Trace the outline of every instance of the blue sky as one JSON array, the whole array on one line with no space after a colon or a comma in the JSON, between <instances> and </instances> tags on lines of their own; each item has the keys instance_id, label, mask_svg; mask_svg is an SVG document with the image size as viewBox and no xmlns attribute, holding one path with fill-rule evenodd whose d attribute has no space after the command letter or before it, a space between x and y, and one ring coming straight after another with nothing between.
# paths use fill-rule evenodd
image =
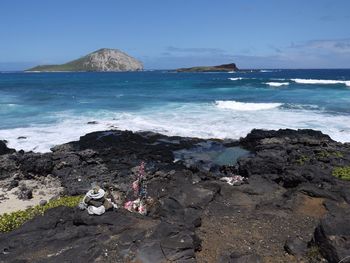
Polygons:
<instances>
[{"instance_id":1,"label":"blue sky","mask_svg":"<svg viewBox=\"0 0 350 263\"><path fill-rule=\"evenodd\" d=\"M234 62L241 68L350 68L350 1L346 0L249 0L175 0L154 0L150 1L138 0L119 1L115 0L30 0L0 0L0 70L19 70L39 64L50 64L66 62L103 47L120 49L141 60L147 69L160 69L199 65L211 65Z\"/></svg>"}]
</instances>

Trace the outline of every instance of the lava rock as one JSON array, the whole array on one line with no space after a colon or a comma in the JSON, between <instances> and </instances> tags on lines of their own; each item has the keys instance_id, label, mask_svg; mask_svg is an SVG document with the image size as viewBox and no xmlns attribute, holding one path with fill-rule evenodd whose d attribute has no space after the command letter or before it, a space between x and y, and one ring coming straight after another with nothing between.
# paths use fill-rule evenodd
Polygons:
<instances>
[{"instance_id":1,"label":"lava rock","mask_svg":"<svg viewBox=\"0 0 350 263\"><path fill-rule=\"evenodd\" d=\"M263 262L262 258L258 255L254 254L238 254L232 253L231 255L227 256L222 256L219 261L221 263L261 263Z\"/></svg>"},{"instance_id":2,"label":"lava rock","mask_svg":"<svg viewBox=\"0 0 350 263\"><path fill-rule=\"evenodd\" d=\"M285 244L283 248L287 251L286 252L297 257L302 257L306 255L307 251L307 243L302 240L298 238L293 238L295 239L288 239Z\"/></svg>"},{"instance_id":3,"label":"lava rock","mask_svg":"<svg viewBox=\"0 0 350 263\"><path fill-rule=\"evenodd\" d=\"M0 254L0 261L11 262L25 258L45 262L75 262L77 258L89 262L103 258L103 262L114 262L119 259L123 262L141 260L145 262L162 262L166 260L181 262L194 262L196 244L193 233L185 228L145 217L141 217L135 214L123 211L113 212L107 212L101 216L89 216L86 211L65 207L58 207L47 211L44 215L35 218L14 232L0 234L0 250L8 252ZM106 251L110 251L111 255L106 257Z\"/></svg>"},{"instance_id":4,"label":"lava rock","mask_svg":"<svg viewBox=\"0 0 350 263\"><path fill-rule=\"evenodd\" d=\"M314 237L314 241L319 248L322 255L331 263L338 262L348 256L350 251L350 226L349 222L350 216L350 204L345 207L340 207L332 209L331 213L323 219L315 230Z\"/></svg>"},{"instance_id":5,"label":"lava rock","mask_svg":"<svg viewBox=\"0 0 350 263\"><path fill-rule=\"evenodd\" d=\"M9 188L8 186L8 191L12 190L14 188L19 186L19 181L17 180L12 180L10 183Z\"/></svg>"},{"instance_id":6,"label":"lava rock","mask_svg":"<svg viewBox=\"0 0 350 263\"><path fill-rule=\"evenodd\" d=\"M96 182L101 186L113 186L127 201L136 199L130 188L141 161L145 162L147 193L153 199L148 216L143 216L120 209L116 212L107 212L100 217L89 216L86 211L62 207L51 209L41 216L29 221L13 232L0 234L0 250L7 253L0 255L0 262L14 262L22 260L41 262L74 262L78 257L81 261L122 262L128 261L159 262L165 261L186 262L195 262L197 251L206 245L209 237L204 235L202 244L196 233L203 233L208 230L219 233L224 226L220 222L237 222L244 226L244 230L250 230L252 220L259 215L262 221L271 222L266 226L282 223L276 226L282 229L278 237L272 239L272 232L262 232L262 244L279 249L282 256L286 254L281 246L276 247L271 239L283 244L288 237L299 235L309 226L308 239L312 236L315 227L314 241L326 258L331 262L342 257L349 248L349 236L346 221L349 217L347 213L350 196L350 183L332 177L334 167L350 166L350 144L337 143L318 131L304 130L286 130L274 131L255 130L239 142L239 146L250 150L254 153L242 158L232 167L210 167L208 160L196 162L196 166L186 167L183 161L174 162L176 152L196 149L200 145L214 145L221 149L225 146L222 140L206 140L191 138L171 137L150 132L137 132L112 130L87 134L77 141L54 147L51 153L16 152L0 155L0 178L7 186L17 173L17 181L29 178L40 180L50 174L61 182L65 195L83 195L91 188L91 183ZM303 213L313 209L315 204L307 203L295 207L296 197L301 194L325 200L327 217L317 226L319 219ZM239 251L235 254L223 256L223 262L261 262L265 252L259 250L259 256ZM218 180L222 176L231 176L237 174L248 177L248 184L232 187ZM304 253L305 243L301 244L296 240L287 240L285 250L305 259ZM32 197L32 191L23 187L18 194L25 198ZM251 239L252 251L257 251L255 240ZM222 249L227 251L227 244L221 243ZM285 225L289 232L283 232Z\"/></svg>"},{"instance_id":7,"label":"lava rock","mask_svg":"<svg viewBox=\"0 0 350 263\"><path fill-rule=\"evenodd\" d=\"M47 200L40 200L39 203L40 206L43 206L47 204Z\"/></svg>"},{"instance_id":8,"label":"lava rock","mask_svg":"<svg viewBox=\"0 0 350 263\"><path fill-rule=\"evenodd\" d=\"M29 189L25 186L20 186L17 195L19 199L24 200L28 200L33 198L33 193L32 189Z\"/></svg>"},{"instance_id":9,"label":"lava rock","mask_svg":"<svg viewBox=\"0 0 350 263\"><path fill-rule=\"evenodd\" d=\"M19 199L28 200L33 198L33 194L31 189L27 189L22 191L21 192L19 195Z\"/></svg>"},{"instance_id":10,"label":"lava rock","mask_svg":"<svg viewBox=\"0 0 350 263\"><path fill-rule=\"evenodd\" d=\"M13 149L8 148L5 141L0 140L0 155L1 155L12 153L16 151Z\"/></svg>"},{"instance_id":11,"label":"lava rock","mask_svg":"<svg viewBox=\"0 0 350 263\"><path fill-rule=\"evenodd\" d=\"M90 121L86 123L90 125L98 124L98 122L96 121Z\"/></svg>"}]
</instances>

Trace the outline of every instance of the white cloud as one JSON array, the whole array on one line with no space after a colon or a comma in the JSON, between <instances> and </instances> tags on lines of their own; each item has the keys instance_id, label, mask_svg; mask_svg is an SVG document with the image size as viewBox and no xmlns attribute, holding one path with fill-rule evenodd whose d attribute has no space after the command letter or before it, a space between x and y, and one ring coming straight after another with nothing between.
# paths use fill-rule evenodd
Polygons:
<instances>
[{"instance_id":1,"label":"white cloud","mask_svg":"<svg viewBox=\"0 0 350 263\"><path fill-rule=\"evenodd\" d=\"M297 45L292 45L291 48L305 50L310 50L326 52L346 53L350 53L350 39L340 39L334 40L330 39L328 40L313 40Z\"/></svg>"}]
</instances>

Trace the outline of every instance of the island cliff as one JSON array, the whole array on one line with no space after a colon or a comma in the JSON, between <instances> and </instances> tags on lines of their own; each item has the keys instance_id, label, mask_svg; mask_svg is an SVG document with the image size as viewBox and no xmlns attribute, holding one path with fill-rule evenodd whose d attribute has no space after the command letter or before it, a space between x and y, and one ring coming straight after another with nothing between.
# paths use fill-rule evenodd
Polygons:
<instances>
[{"instance_id":1,"label":"island cliff","mask_svg":"<svg viewBox=\"0 0 350 263\"><path fill-rule=\"evenodd\" d=\"M31 68L25 71L53 72L58 71L86 71L107 72L130 71L138 71L143 70L143 66L141 62L132 57L125 53L117 49L111 49L103 48L89 54L80 58L61 65L41 65Z\"/></svg>"}]
</instances>

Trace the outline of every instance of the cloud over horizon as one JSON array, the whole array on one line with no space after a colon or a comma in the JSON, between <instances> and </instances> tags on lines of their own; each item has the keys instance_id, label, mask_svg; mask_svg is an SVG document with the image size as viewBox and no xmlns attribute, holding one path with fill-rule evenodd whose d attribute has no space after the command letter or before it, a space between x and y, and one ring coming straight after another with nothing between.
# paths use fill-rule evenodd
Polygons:
<instances>
[{"instance_id":1,"label":"cloud over horizon","mask_svg":"<svg viewBox=\"0 0 350 263\"><path fill-rule=\"evenodd\" d=\"M172 68L201 65L214 65L235 62L240 68L350 68L350 38L343 39L318 39L295 43L292 42L289 46L277 46L272 44L267 46L271 50L269 54L262 55L251 52L241 52L233 53L221 48L211 47L183 47L167 46L164 50L158 57L147 57L145 64L147 67L152 68L158 63L165 66L163 68Z\"/></svg>"},{"instance_id":2,"label":"cloud over horizon","mask_svg":"<svg viewBox=\"0 0 350 263\"><path fill-rule=\"evenodd\" d=\"M145 68L152 69L169 69L202 65L215 65L235 62L239 68L350 68L350 38L344 38L342 39L315 39L307 41L293 42L287 46L280 46L273 44L266 45L268 52L262 54L255 48L247 48L238 52L233 52L217 47L184 47L168 46L158 53L152 55L139 53L136 57L144 62ZM7 62L0 61L0 70L4 71L21 70L40 64L48 64L43 62L39 63L35 61L31 62L26 61L20 62ZM60 61L56 63L63 63L66 61ZM56 61L50 61L51 64Z\"/></svg>"}]
</instances>

